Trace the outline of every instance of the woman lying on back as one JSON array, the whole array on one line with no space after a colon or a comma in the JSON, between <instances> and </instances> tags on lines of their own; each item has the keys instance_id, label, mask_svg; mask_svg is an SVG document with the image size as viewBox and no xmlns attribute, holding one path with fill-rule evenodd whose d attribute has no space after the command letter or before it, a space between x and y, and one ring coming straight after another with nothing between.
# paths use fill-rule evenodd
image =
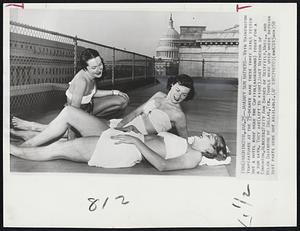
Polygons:
<instances>
[{"instance_id":1,"label":"woman lying on back","mask_svg":"<svg viewBox=\"0 0 300 231\"><path fill-rule=\"evenodd\" d=\"M11 145L10 153L15 156L25 159L39 161L44 161L56 159L65 159L73 161L85 162L92 166L111 168L115 168L130 167L141 161L143 157L160 171L184 169L188 169L197 167L201 161L203 156L220 160L224 160L228 155L225 142L222 136L211 133L202 133L194 138L192 142L188 143L186 139L167 132L161 132L156 135L144 135L134 132L134 126L125 127L122 131L115 129L109 128L108 121L98 119L74 107L67 106L61 112L45 129L36 136L24 142L21 146ZM67 141L58 141L46 146L40 146L52 140L60 138L65 132L69 124L81 133L82 137Z\"/></svg>"}]
</instances>

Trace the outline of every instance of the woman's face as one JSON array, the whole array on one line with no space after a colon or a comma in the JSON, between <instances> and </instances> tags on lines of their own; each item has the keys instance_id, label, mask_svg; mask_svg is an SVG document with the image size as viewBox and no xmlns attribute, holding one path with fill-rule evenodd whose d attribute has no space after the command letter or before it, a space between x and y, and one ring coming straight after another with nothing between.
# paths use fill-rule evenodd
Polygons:
<instances>
[{"instance_id":1,"label":"woman's face","mask_svg":"<svg viewBox=\"0 0 300 231\"><path fill-rule=\"evenodd\" d=\"M99 56L95 58L93 58L88 60L87 63L88 66L86 67L88 72L92 77L96 78L100 78L102 77L103 67L104 67L100 57Z\"/></svg>"},{"instance_id":2,"label":"woman's face","mask_svg":"<svg viewBox=\"0 0 300 231\"><path fill-rule=\"evenodd\" d=\"M176 103L176 104L180 103L187 97L189 92L190 92L190 88L183 86L177 83L175 83L171 88L168 94L172 102L172 103Z\"/></svg>"},{"instance_id":3,"label":"woman's face","mask_svg":"<svg viewBox=\"0 0 300 231\"><path fill-rule=\"evenodd\" d=\"M202 152L206 152L213 153L214 151L214 145L215 147L218 142L219 138L220 137L216 134L212 133L203 132L198 136L196 136L194 141L192 145L193 148L197 150Z\"/></svg>"}]
</instances>

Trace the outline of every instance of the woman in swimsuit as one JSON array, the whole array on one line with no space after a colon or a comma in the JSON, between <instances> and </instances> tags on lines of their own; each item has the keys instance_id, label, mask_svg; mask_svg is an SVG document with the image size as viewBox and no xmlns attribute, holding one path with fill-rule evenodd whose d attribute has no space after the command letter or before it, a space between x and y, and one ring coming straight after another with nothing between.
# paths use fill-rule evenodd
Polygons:
<instances>
[{"instance_id":1,"label":"woman in swimsuit","mask_svg":"<svg viewBox=\"0 0 300 231\"><path fill-rule=\"evenodd\" d=\"M122 110L126 107L129 101L128 95L118 90L98 90L96 86L96 80L102 77L105 70L105 66L102 58L96 50L90 49L88 48L83 51L80 56L80 63L81 69L75 76L69 84L69 87L66 92L67 100L67 104L75 107L80 108L96 116L107 116ZM69 139L75 138L75 132L73 128L69 129L67 134ZM36 129L34 130L40 131L44 129L45 125L36 123ZM13 118L17 121L18 121L18 118Z\"/></svg>"},{"instance_id":2,"label":"woman in swimsuit","mask_svg":"<svg viewBox=\"0 0 300 231\"><path fill-rule=\"evenodd\" d=\"M102 58L97 51L92 49L88 48L81 53L79 63L80 61L81 70L77 73L73 79L69 84L69 87L66 92L67 100L67 104L79 108L81 108L90 113L96 116L105 116L116 112L123 109L128 105L129 99L128 95L120 91L116 90L97 90L96 85L96 80L102 77L105 70L105 66Z\"/></svg>"},{"instance_id":3,"label":"woman in swimsuit","mask_svg":"<svg viewBox=\"0 0 300 231\"><path fill-rule=\"evenodd\" d=\"M193 81L191 77L184 74L175 76L168 79L167 89L169 90L167 94L162 92L158 92L151 97L148 101L130 113L121 120L116 126L116 128L120 128L128 124L132 124L143 134L156 134L160 132L168 131L173 127L175 127L179 136L186 138L188 137L186 118L184 113L180 105L181 102L189 100L194 97L194 90Z\"/></svg>"},{"instance_id":4,"label":"woman in swimsuit","mask_svg":"<svg viewBox=\"0 0 300 231\"><path fill-rule=\"evenodd\" d=\"M133 148L157 169L161 171L195 168L201 161L202 155L211 158L225 159L228 155L224 138L216 134L203 133L199 136L194 138L193 142L187 143L185 139L169 133L162 135L146 135L141 137L137 134L133 132L127 132L119 131L108 127L108 121L94 117L83 111L73 107L67 106L61 112L47 127L47 128L36 136L24 142L21 146L11 145L10 150L11 154L20 158L37 161L44 161L56 159L65 159L80 162L85 162L92 166L102 166L101 160L103 160L102 154L106 155L103 162L113 153L109 152L105 153L105 150L101 149L101 142L99 142L106 132L114 132L109 134L113 134L110 138L116 143L111 146L127 145L129 148ZM62 136L68 128L69 124L81 133L82 137L67 141L58 141L46 146L39 146ZM181 148L181 153L176 153L176 156L169 156L173 154L167 151L174 146L174 143L178 144L178 137L182 143L186 142L185 148ZM113 162L118 162L120 157L133 154L120 151ZM126 159L126 166L122 165L109 165L115 167L130 167L140 160L136 159L134 163L128 163ZM134 127L130 125L129 130ZM109 160L108 163L113 160Z\"/></svg>"},{"instance_id":5,"label":"woman in swimsuit","mask_svg":"<svg viewBox=\"0 0 300 231\"><path fill-rule=\"evenodd\" d=\"M130 113L122 119L116 120L111 120L110 127L121 128L125 126L132 125L142 134L155 134L169 130L173 127L175 127L179 136L186 138L188 137L186 118L181 108L180 104L182 101L186 101L192 99L194 95L194 87L192 78L183 74L172 78L169 77L167 87L169 91L167 94L162 92L158 92L151 97L148 101ZM12 122L15 127L22 130L29 130L34 132L27 132L11 130L11 133L19 136L23 134L27 138L31 136L36 135L36 131L41 131L45 129L47 125L22 120L16 117L12 117Z\"/></svg>"}]
</instances>

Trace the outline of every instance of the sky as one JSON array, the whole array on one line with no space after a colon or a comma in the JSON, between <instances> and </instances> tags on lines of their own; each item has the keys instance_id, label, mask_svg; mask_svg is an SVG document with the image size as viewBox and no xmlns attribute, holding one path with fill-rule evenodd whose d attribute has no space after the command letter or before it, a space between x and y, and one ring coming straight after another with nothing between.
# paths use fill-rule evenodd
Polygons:
<instances>
[{"instance_id":1,"label":"sky","mask_svg":"<svg viewBox=\"0 0 300 231\"><path fill-rule=\"evenodd\" d=\"M155 56L155 50L158 45L160 38L166 33L169 23L170 12L172 15L175 29L180 33L180 26L206 26L206 30L223 30L231 27L238 23L238 18L237 14L231 13L224 13L186 12L175 11L177 12L165 11L124 11L82 10L74 10L66 9L62 10L42 9L29 9L19 10L11 9L10 16L10 20L65 34L73 36L77 35L77 37L110 46L150 56Z\"/></svg>"}]
</instances>

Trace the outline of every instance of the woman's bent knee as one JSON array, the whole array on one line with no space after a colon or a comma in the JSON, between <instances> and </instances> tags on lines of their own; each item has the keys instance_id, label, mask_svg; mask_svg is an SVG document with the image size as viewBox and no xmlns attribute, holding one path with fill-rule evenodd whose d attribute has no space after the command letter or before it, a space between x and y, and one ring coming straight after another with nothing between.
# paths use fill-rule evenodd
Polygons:
<instances>
[{"instance_id":1,"label":"woman's bent knee","mask_svg":"<svg viewBox=\"0 0 300 231\"><path fill-rule=\"evenodd\" d=\"M121 109L125 109L127 106L129 102L129 100L121 96L119 96L118 102Z\"/></svg>"}]
</instances>

